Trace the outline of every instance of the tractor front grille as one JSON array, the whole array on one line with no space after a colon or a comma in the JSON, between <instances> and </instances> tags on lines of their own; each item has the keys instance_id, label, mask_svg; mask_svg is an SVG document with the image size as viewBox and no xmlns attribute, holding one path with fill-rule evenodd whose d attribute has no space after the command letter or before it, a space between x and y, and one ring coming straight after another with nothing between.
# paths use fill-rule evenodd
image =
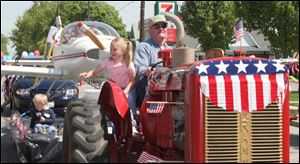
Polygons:
<instances>
[{"instance_id":1,"label":"tractor front grille","mask_svg":"<svg viewBox=\"0 0 300 164\"><path fill-rule=\"evenodd\" d=\"M282 121L282 114L277 105L278 104L271 104L262 111L257 111L249 113L232 112L223 110L223 109L214 106L210 101L206 99L205 118L205 162L231 162L282 162L282 127L281 129Z\"/></svg>"}]
</instances>

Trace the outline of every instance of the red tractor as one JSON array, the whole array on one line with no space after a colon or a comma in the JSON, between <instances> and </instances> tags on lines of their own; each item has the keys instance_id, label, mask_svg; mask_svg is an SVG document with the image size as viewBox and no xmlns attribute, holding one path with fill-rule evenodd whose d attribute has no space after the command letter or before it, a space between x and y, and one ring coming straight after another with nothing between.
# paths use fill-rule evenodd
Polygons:
<instances>
[{"instance_id":1,"label":"red tractor","mask_svg":"<svg viewBox=\"0 0 300 164\"><path fill-rule=\"evenodd\" d=\"M98 101L81 99L70 104L65 117L63 144L63 162L195 162L199 163L216 162L289 162L289 86L288 71L286 67L274 61L258 58L239 57L231 58L221 57L195 62L193 49L183 47L183 27L180 20L170 14L166 14L166 18L174 22L179 30L176 49L160 51L158 55L163 59L163 67L157 67L151 80L156 82L149 84L149 92L140 108L140 114L135 117L140 124L140 134L132 135L130 111L126 97L120 88L115 83L108 81L104 82L100 85L101 90Z\"/></svg>"}]
</instances>

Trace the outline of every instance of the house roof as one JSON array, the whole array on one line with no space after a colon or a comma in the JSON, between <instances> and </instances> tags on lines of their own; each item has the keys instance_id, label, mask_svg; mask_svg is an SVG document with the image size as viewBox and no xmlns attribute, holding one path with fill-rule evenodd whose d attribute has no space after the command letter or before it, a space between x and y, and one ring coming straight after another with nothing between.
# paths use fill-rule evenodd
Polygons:
<instances>
[{"instance_id":1,"label":"house roof","mask_svg":"<svg viewBox=\"0 0 300 164\"><path fill-rule=\"evenodd\" d=\"M250 33L246 31L244 34L244 35L241 40L233 43L229 45L229 51L232 50L237 50L241 49L245 51L270 51L270 42L264 40L264 39L263 35L259 34L258 33L257 31L253 31Z\"/></svg>"},{"instance_id":2,"label":"house roof","mask_svg":"<svg viewBox=\"0 0 300 164\"><path fill-rule=\"evenodd\" d=\"M246 31L242 39L242 50L247 51L271 51L270 48L270 43L268 40L264 40L264 36L256 31L248 32ZM185 42L188 48L189 47L195 49L200 49L201 47L201 45L196 38L192 37L193 36L186 35L184 39ZM236 50L240 50L240 43L239 41L229 45L229 49L225 51L229 51L230 52Z\"/></svg>"},{"instance_id":3,"label":"house roof","mask_svg":"<svg viewBox=\"0 0 300 164\"><path fill-rule=\"evenodd\" d=\"M271 45L269 41L264 39L264 36L257 31L253 31L251 32L245 31L242 40L242 50L247 51L255 51L253 52L261 51L259 52L266 51L271 51L270 49ZM191 48L201 50L201 45L196 38L192 37L193 36L186 35L184 39L186 46ZM132 24L131 33L131 34L130 38L134 38L136 40L140 39L139 38L139 32L138 23L134 24ZM224 51L231 53L229 52L233 52L235 50L240 50L240 42L236 42L229 45L229 49ZM144 34L145 40L148 36L148 34L146 31Z\"/></svg>"}]
</instances>

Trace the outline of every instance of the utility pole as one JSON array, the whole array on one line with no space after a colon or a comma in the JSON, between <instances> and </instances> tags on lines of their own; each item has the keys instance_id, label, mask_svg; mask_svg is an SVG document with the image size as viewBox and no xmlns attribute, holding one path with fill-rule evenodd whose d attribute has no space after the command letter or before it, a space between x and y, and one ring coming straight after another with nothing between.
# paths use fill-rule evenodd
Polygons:
<instances>
[{"instance_id":1,"label":"utility pole","mask_svg":"<svg viewBox=\"0 0 300 164\"><path fill-rule=\"evenodd\" d=\"M56 3L56 16L60 15L60 2L58 0Z\"/></svg>"},{"instance_id":2,"label":"utility pole","mask_svg":"<svg viewBox=\"0 0 300 164\"><path fill-rule=\"evenodd\" d=\"M88 6L87 17L89 18L87 18L89 22L90 20L90 1L88 1Z\"/></svg>"},{"instance_id":3,"label":"utility pole","mask_svg":"<svg viewBox=\"0 0 300 164\"><path fill-rule=\"evenodd\" d=\"M144 17L145 5L145 1L141 1L140 12L140 36L139 40L141 43L144 39Z\"/></svg>"}]
</instances>

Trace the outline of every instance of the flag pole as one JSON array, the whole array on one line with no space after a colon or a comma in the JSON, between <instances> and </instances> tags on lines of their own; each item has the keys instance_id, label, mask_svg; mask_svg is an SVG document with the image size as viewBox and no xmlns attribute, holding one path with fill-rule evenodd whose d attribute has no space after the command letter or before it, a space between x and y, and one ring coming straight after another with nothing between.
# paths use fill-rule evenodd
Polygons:
<instances>
[{"instance_id":1,"label":"flag pole","mask_svg":"<svg viewBox=\"0 0 300 164\"><path fill-rule=\"evenodd\" d=\"M239 54L241 58L242 54L241 56L242 50L242 36L240 39L240 54Z\"/></svg>"}]
</instances>

